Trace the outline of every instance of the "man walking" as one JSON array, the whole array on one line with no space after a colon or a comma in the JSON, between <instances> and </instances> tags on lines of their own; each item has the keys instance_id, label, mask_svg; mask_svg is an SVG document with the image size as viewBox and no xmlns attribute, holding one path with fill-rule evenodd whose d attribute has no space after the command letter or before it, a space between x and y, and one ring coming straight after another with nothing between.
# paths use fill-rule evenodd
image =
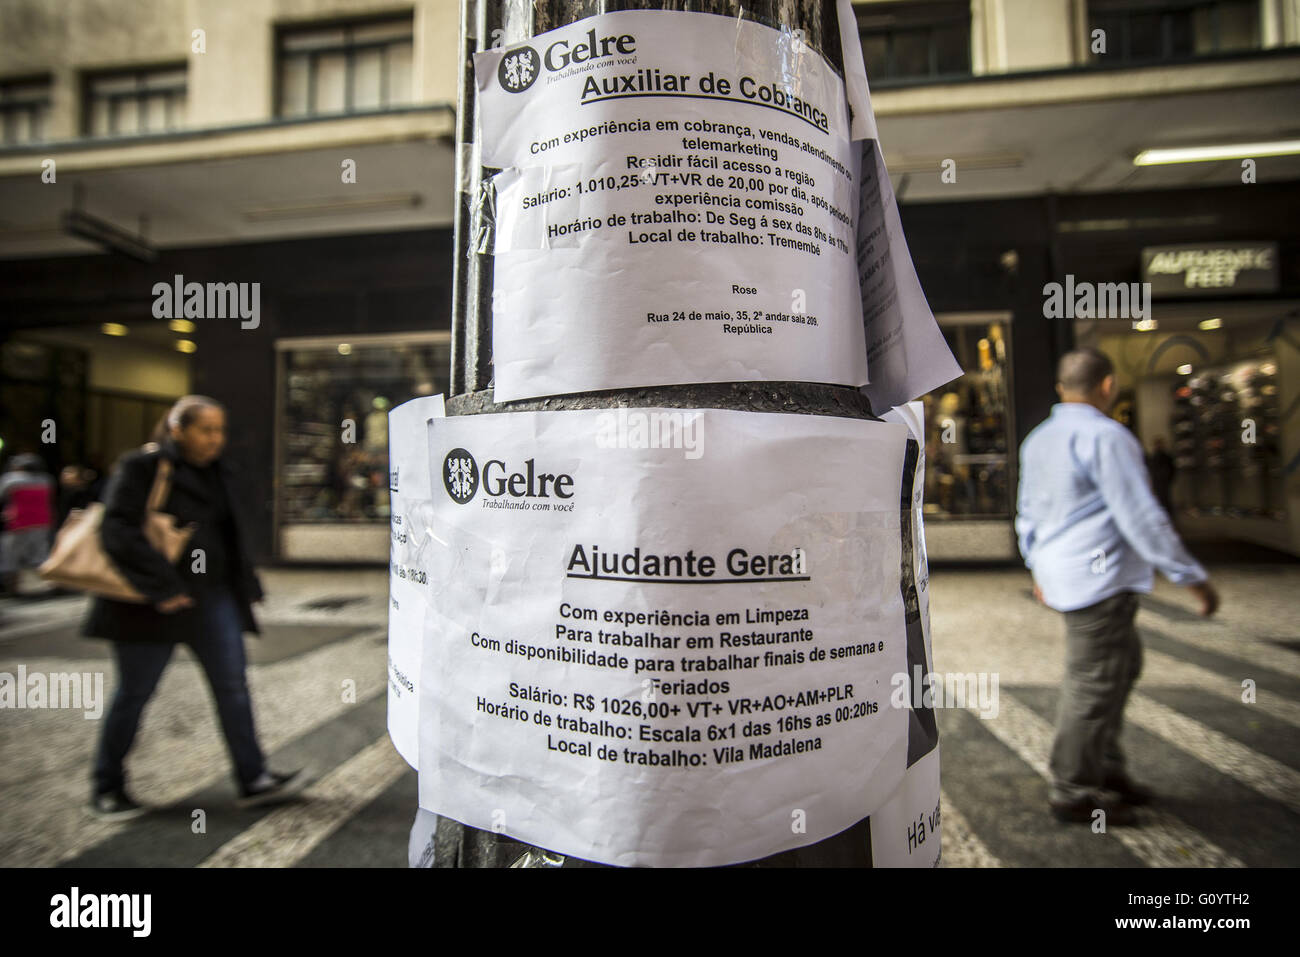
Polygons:
<instances>
[{"instance_id":1,"label":"man walking","mask_svg":"<svg viewBox=\"0 0 1300 957\"><path fill-rule=\"evenodd\" d=\"M1063 355L1057 370L1057 390L1061 399L1048 419L1027 435L1020 452L1020 478L1016 524L1021 553L1033 576L1035 596L1066 617L1066 667L1050 764L1052 776L1050 807L1057 820L1088 823L1097 808L1105 811L1107 824L1133 823L1132 806L1150 801L1152 795L1129 780L1118 743L1126 699L1141 669L1142 650L1135 622L1139 593L1152 591L1154 567L1198 597L1204 617L1215 613L1219 599L1203 567L1189 555L1151 489L1141 445L1125 427L1108 417L1118 393L1113 363L1097 349L1080 349Z\"/></svg>"}]
</instances>

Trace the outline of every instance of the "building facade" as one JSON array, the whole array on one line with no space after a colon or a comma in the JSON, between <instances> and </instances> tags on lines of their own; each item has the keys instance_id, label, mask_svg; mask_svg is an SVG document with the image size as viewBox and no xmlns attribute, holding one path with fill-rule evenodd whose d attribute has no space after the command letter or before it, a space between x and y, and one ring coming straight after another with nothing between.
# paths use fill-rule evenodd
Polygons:
<instances>
[{"instance_id":1,"label":"building facade","mask_svg":"<svg viewBox=\"0 0 1300 957\"><path fill-rule=\"evenodd\" d=\"M1300 123L1300 5L1282 0L1004 0L882 2L856 4L882 146L922 285L967 375L928 397L927 537L932 558L1015 559L1013 529L1018 444L1051 410L1055 359L1075 344L1100 346L1116 363L1124 395L1118 410L1150 452L1160 442L1176 464L1171 492L1174 520L1188 536L1241 539L1300 554L1300 247L1293 224L1300 209ZM1151 300L1055 310L1053 290L1143 291L1147 281ZM1270 264L1249 274L1203 264L1242 261Z\"/></svg>"},{"instance_id":2,"label":"building facade","mask_svg":"<svg viewBox=\"0 0 1300 957\"><path fill-rule=\"evenodd\" d=\"M0 436L9 448L41 451L52 468L87 463L103 471L124 450L142 442L170 402L187 391L211 394L230 408L230 454L245 470L260 560L387 560L386 409L416 395L445 390L448 366L459 7L446 0L394 4L361 0L73 0L58 4L19 0L0 6L0 350ZM54 421L58 442L43 441Z\"/></svg>"}]
</instances>

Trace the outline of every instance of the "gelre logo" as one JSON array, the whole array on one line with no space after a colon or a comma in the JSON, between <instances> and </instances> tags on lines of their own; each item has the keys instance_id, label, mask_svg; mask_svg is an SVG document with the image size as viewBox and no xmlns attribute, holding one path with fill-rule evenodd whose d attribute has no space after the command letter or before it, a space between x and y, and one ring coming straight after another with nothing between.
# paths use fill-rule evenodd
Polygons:
<instances>
[{"instance_id":1,"label":"gelre logo","mask_svg":"<svg viewBox=\"0 0 1300 957\"><path fill-rule=\"evenodd\" d=\"M473 456L461 447L448 453L444 461L443 478L448 495L457 503L463 505L473 499L481 484L485 497L484 506L498 508L528 508L540 510L552 510L552 504L528 504L519 500L555 499L568 500L573 498L574 477L570 474L539 471L534 458L527 459L520 470L514 471L501 459L489 459L480 471ZM555 504L554 509L565 510L572 507Z\"/></svg>"},{"instance_id":2,"label":"gelre logo","mask_svg":"<svg viewBox=\"0 0 1300 957\"><path fill-rule=\"evenodd\" d=\"M540 71L541 57L532 47L524 46L511 51L502 58L498 71L499 82L506 91L516 93L524 92L532 85Z\"/></svg>"},{"instance_id":3,"label":"gelre logo","mask_svg":"<svg viewBox=\"0 0 1300 957\"><path fill-rule=\"evenodd\" d=\"M479 471L473 456L464 448L457 448L448 453L444 462L443 476L446 489L450 497L459 504L466 504L475 496L479 483Z\"/></svg>"},{"instance_id":4,"label":"gelre logo","mask_svg":"<svg viewBox=\"0 0 1300 957\"><path fill-rule=\"evenodd\" d=\"M521 46L511 50L503 56L498 69L498 78L503 90L514 93L522 93L534 83L543 67L553 73L575 65L617 56L628 57L636 52L636 38L629 34L598 37L595 30L591 29L579 40L567 38L558 40L547 47L543 56L530 46ZM623 59L617 62L630 63L634 60Z\"/></svg>"}]
</instances>

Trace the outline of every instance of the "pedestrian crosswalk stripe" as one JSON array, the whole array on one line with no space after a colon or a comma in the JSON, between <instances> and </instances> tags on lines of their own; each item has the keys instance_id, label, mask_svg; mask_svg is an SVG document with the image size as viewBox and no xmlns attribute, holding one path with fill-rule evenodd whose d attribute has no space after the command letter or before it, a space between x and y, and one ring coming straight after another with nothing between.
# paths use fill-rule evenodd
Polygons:
<instances>
[{"instance_id":1,"label":"pedestrian crosswalk stripe","mask_svg":"<svg viewBox=\"0 0 1300 957\"><path fill-rule=\"evenodd\" d=\"M85 616L84 612L79 610L73 614L51 614L47 617L30 622L18 623L0 622L0 647L7 643L32 635L41 635L62 627L78 625Z\"/></svg>"},{"instance_id":2,"label":"pedestrian crosswalk stripe","mask_svg":"<svg viewBox=\"0 0 1300 957\"><path fill-rule=\"evenodd\" d=\"M965 816L945 791L940 789L942 841L940 866L966 868L998 868L1006 866L975 833Z\"/></svg>"},{"instance_id":3,"label":"pedestrian crosswalk stripe","mask_svg":"<svg viewBox=\"0 0 1300 957\"><path fill-rule=\"evenodd\" d=\"M1263 795L1286 805L1293 811L1300 812L1300 773L1274 759L1260 753L1199 722L1141 694L1130 695L1126 711L1128 721L1165 740L1222 774L1242 783Z\"/></svg>"},{"instance_id":4,"label":"pedestrian crosswalk stripe","mask_svg":"<svg viewBox=\"0 0 1300 957\"><path fill-rule=\"evenodd\" d=\"M1143 807L1140 813L1140 827L1116 827L1109 831L1133 853L1154 867L1245 868L1245 863L1207 839L1198 831L1168 812L1157 808Z\"/></svg>"},{"instance_id":5,"label":"pedestrian crosswalk stripe","mask_svg":"<svg viewBox=\"0 0 1300 957\"><path fill-rule=\"evenodd\" d=\"M20 852L13 856L0 846L0 862L44 867L77 857L132 825L89 818L84 809L100 726L71 711L28 711L7 715L5 735L30 722L41 729L39 739L30 733L21 747L4 747L6 762L0 772L0 815L8 832L25 835ZM203 788L230 778L228 754L201 669L193 659L175 656L146 710L135 746L128 758L129 788L136 799L153 807L166 807ZM258 736L267 754L386 691L384 669L361 668L355 663L373 654L375 632L366 632L272 664L251 666L248 672ZM29 669L51 671L102 670L103 660L31 659ZM346 703L337 689L343 677L356 677L356 704Z\"/></svg>"},{"instance_id":6,"label":"pedestrian crosswalk stripe","mask_svg":"<svg viewBox=\"0 0 1300 957\"><path fill-rule=\"evenodd\" d=\"M1113 837L1144 862L1153 867L1245 867L1244 863L1212 842L1197 831L1166 812L1145 808L1140 813L1140 827L1119 826L1108 829L1107 836ZM1000 693L998 717L981 721L981 725L1013 751L1041 777L1051 781L1048 758L1055 729L1005 690ZM978 716L978 708L968 707L969 711Z\"/></svg>"},{"instance_id":7,"label":"pedestrian crosswalk stripe","mask_svg":"<svg viewBox=\"0 0 1300 957\"><path fill-rule=\"evenodd\" d=\"M1145 615L1139 611L1138 624L1141 631L1148 630L1173 642L1178 642L1294 678L1300 678L1300 656L1274 643L1256 638L1242 637L1240 633L1233 633L1218 629L1210 632L1204 624L1192 623L1180 627L1176 635L1169 634L1158 628L1148 629L1144 621Z\"/></svg>"},{"instance_id":8,"label":"pedestrian crosswalk stripe","mask_svg":"<svg viewBox=\"0 0 1300 957\"><path fill-rule=\"evenodd\" d=\"M1144 648L1144 663L1141 683L1150 686L1155 682L1161 687L1189 687L1244 706L1241 686L1237 678L1220 674L1170 655ZM1263 714L1300 728L1300 705L1279 695L1265 687L1256 687L1256 701L1248 706Z\"/></svg>"},{"instance_id":9,"label":"pedestrian crosswalk stripe","mask_svg":"<svg viewBox=\"0 0 1300 957\"><path fill-rule=\"evenodd\" d=\"M221 847L198 866L203 867L292 867L401 777L408 767L394 748L386 732L381 737L336 768L305 791L300 801L277 808Z\"/></svg>"}]
</instances>

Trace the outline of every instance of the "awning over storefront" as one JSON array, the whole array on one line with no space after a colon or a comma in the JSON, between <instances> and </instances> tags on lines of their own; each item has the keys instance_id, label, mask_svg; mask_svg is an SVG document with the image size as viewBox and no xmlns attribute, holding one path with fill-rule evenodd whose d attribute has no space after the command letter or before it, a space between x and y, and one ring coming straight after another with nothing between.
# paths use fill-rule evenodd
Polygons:
<instances>
[{"instance_id":1,"label":"awning over storefront","mask_svg":"<svg viewBox=\"0 0 1300 957\"><path fill-rule=\"evenodd\" d=\"M448 106L433 106L382 114L178 133L154 137L50 144L0 154L0 258L78 255L97 251L98 244L67 232L63 215L74 208L138 238L148 247L161 249L451 226L454 200L454 114Z\"/></svg>"}]
</instances>

